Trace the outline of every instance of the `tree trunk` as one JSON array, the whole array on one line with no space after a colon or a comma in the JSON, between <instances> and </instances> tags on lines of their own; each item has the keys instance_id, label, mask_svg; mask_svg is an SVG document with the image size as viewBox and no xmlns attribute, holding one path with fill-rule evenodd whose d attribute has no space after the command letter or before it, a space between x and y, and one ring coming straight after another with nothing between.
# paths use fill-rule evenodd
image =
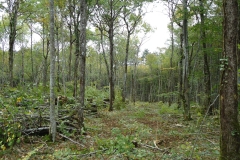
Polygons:
<instances>
[{"instance_id":1,"label":"tree trunk","mask_svg":"<svg viewBox=\"0 0 240 160\"><path fill-rule=\"evenodd\" d=\"M211 100L211 88L210 73L208 59L207 46L205 40L206 42L206 38L205 25L204 27L205 23L204 9L203 0L199 0L200 4L200 9L201 27L201 35L203 51L204 61L204 103L203 101L204 108L203 106L204 110L203 110L204 112L208 111L208 107L210 106ZM212 107L211 107L208 114L212 114Z\"/></svg>"},{"instance_id":2,"label":"tree trunk","mask_svg":"<svg viewBox=\"0 0 240 160\"><path fill-rule=\"evenodd\" d=\"M124 103L127 95L127 75L128 63L127 65L129 52L130 37L131 33L128 31L127 37L126 50L124 64L124 78L123 95L122 99Z\"/></svg>"},{"instance_id":3,"label":"tree trunk","mask_svg":"<svg viewBox=\"0 0 240 160\"><path fill-rule=\"evenodd\" d=\"M182 104L183 90L182 92L183 88L183 78L182 80L183 74L183 36L181 33L180 38L180 44L179 59L178 65L179 69L179 77L178 92L179 92L178 95L178 108L181 108Z\"/></svg>"},{"instance_id":4,"label":"tree trunk","mask_svg":"<svg viewBox=\"0 0 240 160\"><path fill-rule=\"evenodd\" d=\"M45 93L47 90L47 83L48 69L48 61L47 56L44 56L43 59L43 89Z\"/></svg>"},{"instance_id":5,"label":"tree trunk","mask_svg":"<svg viewBox=\"0 0 240 160\"><path fill-rule=\"evenodd\" d=\"M49 46L49 40L47 37L47 44L46 55L45 52L45 32L44 23L43 26L43 46L42 51L43 49L42 53L43 51L43 74L42 72L43 76L43 89L45 93L47 90L47 76L48 74L47 75L48 71L47 73L48 69L48 63L47 58L48 60Z\"/></svg>"},{"instance_id":6,"label":"tree trunk","mask_svg":"<svg viewBox=\"0 0 240 160\"><path fill-rule=\"evenodd\" d=\"M49 0L50 6L49 11L50 9L50 56L51 54L50 63L50 134L51 132L53 142L55 142L56 132L56 127L55 110L55 95L54 91L55 83L55 50L54 29L54 0Z\"/></svg>"},{"instance_id":7,"label":"tree trunk","mask_svg":"<svg viewBox=\"0 0 240 160\"><path fill-rule=\"evenodd\" d=\"M21 69L22 67L21 72L21 84L24 85L24 53L25 52L21 51L22 55L22 60Z\"/></svg>"},{"instance_id":8,"label":"tree trunk","mask_svg":"<svg viewBox=\"0 0 240 160\"><path fill-rule=\"evenodd\" d=\"M72 27L70 26L73 24L69 24L69 31L70 33L69 34L70 38L69 43L70 41L69 51L68 66L68 80L72 80L72 65L71 67L72 61L72 55L73 41Z\"/></svg>"},{"instance_id":9,"label":"tree trunk","mask_svg":"<svg viewBox=\"0 0 240 160\"><path fill-rule=\"evenodd\" d=\"M78 109L78 116L80 129L84 127L83 122L84 121L83 116L83 112L85 96L85 80L86 56L86 35L87 17L87 12L86 14L87 7L86 0L81 0L80 3L81 3L80 12L80 105Z\"/></svg>"},{"instance_id":10,"label":"tree trunk","mask_svg":"<svg viewBox=\"0 0 240 160\"><path fill-rule=\"evenodd\" d=\"M224 20L224 26L223 33L224 37L223 54L223 59L221 59L221 63L222 63L221 67L222 73L221 72L220 97L220 123L221 127L220 136L220 160L239 160L240 156L240 128L238 120L238 98L237 75L238 72L237 67L238 66L237 59L237 42L238 36L237 38L238 24L238 5L237 0L223 0Z\"/></svg>"},{"instance_id":11,"label":"tree trunk","mask_svg":"<svg viewBox=\"0 0 240 160\"><path fill-rule=\"evenodd\" d=\"M60 26L56 25L56 32L55 30L56 36L56 44L57 48L56 51L57 65L57 85L56 83L57 87L57 91L60 92L61 91L60 78L60 51L59 46L60 48L59 39L59 27Z\"/></svg>"},{"instance_id":12,"label":"tree trunk","mask_svg":"<svg viewBox=\"0 0 240 160\"><path fill-rule=\"evenodd\" d=\"M79 47L80 47L79 36L78 25L76 22L74 25L74 33L76 38L75 43L75 57L74 72L74 86L73 97L77 97L77 91L78 75L78 68L80 52Z\"/></svg>"},{"instance_id":13,"label":"tree trunk","mask_svg":"<svg viewBox=\"0 0 240 160\"><path fill-rule=\"evenodd\" d=\"M114 69L113 67L114 59L113 46L114 48L113 39L113 21L112 24L109 30L109 34L110 50L110 72L109 76L110 92L110 104L109 111L113 111L113 102L115 97L114 92Z\"/></svg>"},{"instance_id":14,"label":"tree trunk","mask_svg":"<svg viewBox=\"0 0 240 160\"><path fill-rule=\"evenodd\" d=\"M9 8L13 9L9 11L9 15L10 21L9 26L10 30L9 37L9 78L10 86L13 87L14 87L13 71L14 55L13 56L14 49L14 45L16 37L16 32L17 32L16 30L18 14L19 6L20 1L18 0L13 1L15 2L11 2L14 4L8 4L13 6L9 6Z\"/></svg>"},{"instance_id":15,"label":"tree trunk","mask_svg":"<svg viewBox=\"0 0 240 160\"><path fill-rule=\"evenodd\" d=\"M191 118L190 110L189 93L189 58L189 52L188 35L188 13L187 4L187 0L184 0L183 3L183 10L184 14L183 25L183 51L184 55L183 64L183 100L184 116L184 120L190 120Z\"/></svg>"},{"instance_id":16,"label":"tree trunk","mask_svg":"<svg viewBox=\"0 0 240 160\"><path fill-rule=\"evenodd\" d=\"M110 104L109 111L113 111L113 103L115 98L114 89L114 67L113 69L114 61L114 41L113 43L114 39L113 40L114 36L114 25L115 17L113 17L117 15L114 15L113 10L113 0L111 0L110 3L110 17L112 18L110 18L108 34L109 35L110 51L109 50L110 58L110 65L109 70L110 68L109 72L110 70L109 77L110 93Z\"/></svg>"},{"instance_id":17,"label":"tree trunk","mask_svg":"<svg viewBox=\"0 0 240 160\"><path fill-rule=\"evenodd\" d=\"M33 56L33 48L32 50L33 42L32 38L33 38L32 24L30 24L31 36L31 43L30 41L31 45L31 65L32 77L31 75L32 79L32 83L34 83L35 78L34 71Z\"/></svg>"}]
</instances>

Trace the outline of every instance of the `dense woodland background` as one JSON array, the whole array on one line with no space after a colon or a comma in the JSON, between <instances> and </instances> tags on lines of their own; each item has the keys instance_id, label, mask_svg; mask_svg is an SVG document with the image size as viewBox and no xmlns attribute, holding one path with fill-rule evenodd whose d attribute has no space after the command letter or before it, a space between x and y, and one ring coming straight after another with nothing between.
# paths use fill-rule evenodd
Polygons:
<instances>
[{"instance_id":1,"label":"dense woodland background","mask_svg":"<svg viewBox=\"0 0 240 160\"><path fill-rule=\"evenodd\" d=\"M138 100L151 102L162 101L170 104L178 102L178 95L181 82L181 61L183 56L182 31L183 23L182 25L183 13L182 4L173 1L165 2L154 2L165 6L166 12L171 20L169 27L172 37L169 37L169 46L160 49L152 54L147 48L140 54L139 49L146 39L148 33L153 31L152 27L142 21L142 17L147 13L145 9L149 4L143 1L135 2L133 1L125 2L127 6L119 8L122 2L117 0L113 9L116 15L114 23L114 58L113 62L114 70L114 82L119 89L126 89L126 98L132 101ZM48 1L27 1L23 2L19 1L19 8L14 8L15 2L10 0L9 4L2 2L1 39L1 85L8 84L12 81L11 85L16 86L29 84L46 88L49 83L49 26ZM219 78L220 72L219 68L222 50L222 5L221 1L190 1L187 6L188 10L187 18L188 22L189 78L189 98L191 102L204 106L206 99L211 103L218 93ZM58 90L64 90L67 83L74 83L74 74L80 72L75 63L78 45L76 41L78 30L74 29L79 27L79 7L75 1L56 1L55 27L56 77L56 86ZM109 57L109 36L107 32L108 27L106 15L110 9L107 3L103 6L95 5L94 2L89 2L88 17L86 71L86 86L96 86L99 90L109 85L108 75ZM8 53L9 49L9 37L14 37L15 41L13 54L11 59ZM33 38L33 33L38 34L41 38L37 41ZM127 63L126 83L124 83L125 65ZM9 72L13 73L12 79L9 82ZM18 20L13 25L13 19L15 15ZM12 72L10 66L9 61L13 61Z\"/></svg>"},{"instance_id":2,"label":"dense woodland background","mask_svg":"<svg viewBox=\"0 0 240 160\"><path fill-rule=\"evenodd\" d=\"M0 17L0 79L2 116L6 106L32 106L39 109L39 105L46 104L53 97L48 93L51 89L50 76L55 81L53 93L55 97L61 96L78 104L82 107L109 107L109 111L124 108L130 103L134 105L138 102L157 102L169 106L174 106L183 113L183 120L190 120L195 118L190 114L209 115L219 115L219 95L221 75L229 61L223 53L223 4L221 0L170 0L166 1L144 0L98 0L86 1L86 7L82 5L84 1L70 0L54 0L54 41L51 41L49 5L49 0L0 0ZM165 12L169 16L170 22L168 26L170 34L168 41L169 45L154 52L150 52L148 47L141 53L140 48L148 38L148 34L155 31L150 25L143 21L143 17L149 10L153 3L164 6ZM6 145L9 140L5 137L0 144L7 146L13 146L10 144ZM62 99L56 98L56 105ZM51 48L54 53L50 54ZM192 112L192 107L196 112Z\"/></svg>"}]
</instances>

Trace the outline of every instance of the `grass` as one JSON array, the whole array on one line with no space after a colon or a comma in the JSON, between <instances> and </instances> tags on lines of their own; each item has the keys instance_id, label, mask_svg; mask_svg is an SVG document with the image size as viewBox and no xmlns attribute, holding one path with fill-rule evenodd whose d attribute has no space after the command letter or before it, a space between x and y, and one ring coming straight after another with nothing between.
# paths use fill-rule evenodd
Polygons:
<instances>
[{"instance_id":1,"label":"grass","mask_svg":"<svg viewBox=\"0 0 240 160\"><path fill-rule=\"evenodd\" d=\"M202 116L193 113L193 121L183 121L181 110L178 110L174 105L169 107L163 103L142 103L138 102L136 105L130 104L123 109L110 112L105 109L100 109L97 117L86 117L85 120L86 134L78 137L80 143L84 145L83 147L59 136L58 135L56 143L48 142L42 137L27 137L30 139L28 142L24 141L24 137L22 137L22 141L9 150L1 151L0 158L3 159L30 159L67 160L78 159L91 160L104 159L108 160L115 159L123 160L127 159L150 160L185 160L183 159L203 160L207 159L212 160L218 159L219 155L219 146L218 142L219 138L219 125L213 117L208 117L200 128L199 126ZM153 143L157 140L158 142L156 147Z\"/></svg>"}]
</instances>

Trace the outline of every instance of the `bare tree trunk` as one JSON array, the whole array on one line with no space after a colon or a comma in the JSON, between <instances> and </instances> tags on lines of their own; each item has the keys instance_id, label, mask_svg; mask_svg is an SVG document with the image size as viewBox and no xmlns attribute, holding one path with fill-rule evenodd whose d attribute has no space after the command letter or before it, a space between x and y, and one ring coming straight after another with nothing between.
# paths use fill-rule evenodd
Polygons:
<instances>
[{"instance_id":1,"label":"bare tree trunk","mask_svg":"<svg viewBox=\"0 0 240 160\"><path fill-rule=\"evenodd\" d=\"M56 40L57 50L56 48L57 54L56 52L57 60L57 85L56 83L57 87L57 90L58 92L61 91L60 80L60 51L59 46L60 48L59 43L59 27L60 26L56 25Z\"/></svg>"},{"instance_id":2,"label":"bare tree trunk","mask_svg":"<svg viewBox=\"0 0 240 160\"><path fill-rule=\"evenodd\" d=\"M204 9L203 0L199 0L200 4L200 9L201 27L201 35L202 43L204 58L204 104L204 111L205 113L210 105L211 101L211 88L210 73L208 59L207 46L205 40L206 42L206 37L205 26L204 28L205 22ZM209 111L209 114L212 114L212 106Z\"/></svg>"},{"instance_id":3,"label":"bare tree trunk","mask_svg":"<svg viewBox=\"0 0 240 160\"><path fill-rule=\"evenodd\" d=\"M126 49L126 53L124 63L124 78L123 95L122 99L124 103L127 95L127 75L128 63L127 65L128 59L129 51L130 37L131 33L132 32L128 31L127 38Z\"/></svg>"},{"instance_id":4,"label":"bare tree trunk","mask_svg":"<svg viewBox=\"0 0 240 160\"><path fill-rule=\"evenodd\" d=\"M49 40L47 37L47 44L46 55L45 52L45 34L44 36L45 32L45 28L44 27L45 27L43 23L43 46L42 45L43 49L42 47L43 57L43 74L42 72L43 76L43 89L45 93L47 90L47 77L48 71L47 73L48 69L48 63L47 58L48 60L49 46Z\"/></svg>"},{"instance_id":5,"label":"bare tree trunk","mask_svg":"<svg viewBox=\"0 0 240 160\"><path fill-rule=\"evenodd\" d=\"M80 66L81 64L80 69L80 105L78 109L78 116L80 129L84 127L83 121L84 121L83 115L83 111L85 98L85 79L86 61L86 35L87 17L87 12L86 14L87 7L86 0L81 0L80 3L81 7L80 8Z\"/></svg>"},{"instance_id":6,"label":"bare tree trunk","mask_svg":"<svg viewBox=\"0 0 240 160\"><path fill-rule=\"evenodd\" d=\"M135 56L134 68L132 76L132 101L134 104L135 106L136 98L136 90L137 90L136 86L137 72L138 59L139 45Z\"/></svg>"},{"instance_id":7,"label":"bare tree trunk","mask_svg":"<svg viewBox=\"0 0 240 160\"><path fill-rule=\"evenodd\" d=\"M73 18L74 29L75 41L75 56L74 73L74 83L73 96L76 97L77 97L77 93L78 75L78 67L79 63L80 49L79 28L80 11L79 6L80 6L79 1L75 1L69 0L69 7L70 17Z\"/></svg>"},{"instance_id":8,"label":"bare tree trunk","mask_svg":"<svg viewBox=\"0 0 240 160\"><path fill-rule=\"evenodd\" d=\"M74 31L76 39L75 42L75 57L74 72L74 86L73 97L77 97L77 92L78 88L77 90L78 76L78 69L80 52L79 47L80 46L79 37L78 25L76 24L75 23L75 28L74 30L76 31Z\"/></svg>"},{"instance_id":9,"label":"bare tree trunk","mask_svg":"<svg viewBox=\"0 0 240 160\"><path fill-rule=\"evenodd\" d=\"M114 70L113 65L114 61L114 57L113 48L114 50L113 46L114 48L113 39L113 22L111 23L110 21L111 25L109 30L109 34L110 50L110 72L109 76L110 92L110 104L109 111L113 111L113 102L115 97L114 92Z\"/></svg>"},{"instance_id":10,"label":"bare tree trunk","mask_svg":"<svg viewBox=\"0 0 240 160\"><path fill-rule=\"evenodd\" d=\"M25 52L21 51L22 55L22 59L21 70L21 84L24 85L24 53Z\"/></svg>"},{"instance_id":11,"label":"bare tree trunk","mask_svg":"<svg viewBox=\"0 0 240 160\"><path fill-rule=\"evenodd\" d=\"M14 51L14 45L16 37L17 30L16 30L18 14L20 0L15 0L11 3L13 4L9 4L9 16L10 20L9 25L10 30L9 37L9 78L10 86L14 87L13 69L14 57L13 53Z\"/></svg>"},{"instance_id":12,"label":"bare tree trunk","mask_svg":"<svg viewBox=\"0 0 240 160\"><path fill-rule=\"evenodd\" d=\"M69 32L70 36L69 34L70 38L70 41L69 39L70 44L69 48L70 52L69 50L68 66L68 80L71 80L72 78L72 65L71 67L72 61L72 55L73 41L72 27L70 26L73 24L69 24L69 30L70 34Z\"/></svg>"},{"instance_id":13,"label":"bare tree trunk","mask_svg":"<svg viewBox=\"0 0 240 160\"><path fill-rule=\"evenodd\" d=\"M173 63L174 47L174 16L176 8L176 4L174 7L174 2L169 2L169 15L171 22L170 21L171 27L171 50L170 65L170 70L169 74L170 80L168 85L169 89L169 90L171 93L170 97L169 98L169 104L170 106L173 101L173 97L174 85L173 87L174 83L174 76L172 68L173 68Z\"/></svg>"},{"instance_id":14,"label":"bare tree trunk","mask_svg":"<svg viewBox=\"0 0 240 160\"><path fill-rule=\"evenodd\" d=\"M180 38L180 44L179 59L179 65L178 63L179 71L179 77L178 92L179 92L178 95L178 108L181 108L182 104L183 94L183 78L182 80L183 74L183 63L182 65L183 61L183 36L181 33Z\"/></svg>"},{"instance_id":15,"label":"bare tree trunk","mask_svg":"<svg viewBox=\"0 0 240 160\"><path fill-rule=\"evenodd\" d=\"M32 83L34 83L35 78L34 71L33 56L33 49L32 51L33 40L32 39L33 37L32 24L30 24L31 36L31 65L32 77L31 75L32 79Z\"/></svg>"},{"instance_id":16,"label":"bare tree trunk","mask_svg":"<svg viewBox=\"0 0 240 160\"><path fill-rule=\"evenodd\" d=\"M114 15L113 10L113 0L111 0L110 3L110 17L112 18L110 18L108 34L109 35L108 39L109 37L110 49L110 59L109 76L110 93L110 104L109 111L113 111L113 103L115 98L114 85L114 67L113 69L114 61L114 41L113 43L114 39L113 40L114 36L114 25L115 17L113 17L117 15Z\"/></svg>"},{"instance_id":17,"label":"bare tree trunk","mask_svg":"<svg viewBox=\"0 0 240 160\"><path fill-rule=\"evenodd\" d=\"M183 100L184 116L184 120L190 120L191 118L190 110L189 93L190 88L189 85L189 52L188 35L188 13L187 4L187 0L183 0L183 10L184 14L183 25L183 49L184 53L183 66Z\"/></svg>"},{"instance_id":18,"label":"bare tree trunk","mask_svg":"<svg viewBox=\"0 0 240 160\"><path fill-rule=\"evenodd\" d=\"M80 40L76 40L76 48L75 58L74 71L74 85L73 83L74 87L73 92L73 97L77 97L77 87L78 79L78 75L77 70L78 72L79 57L79 49L77 49L78 47L77 48L77 42L78 44L79 47L79 43L77 41L78 41Z\"/></svg>"},{"instance_id":19,"label":"bare tree trunk","mask_svg":"<svg viewBox=\"0 0 240 160\"><path fill-rule=\"evenodd\" d=\"M50 134L51 132L53 142L55 142L56 132L56 127L55 110L55 94L54 90L55 84L55 50L54 29L54 0L49 0L50 6L49 10L50 12L50 56L51 54L50 63Z\"/></svg>"},{"instance_id":20,"label":"bare tree trunk","mask_svg":"<svg viewBox=\"0 0 240 160\"><path fill-rule=\"evenodd\" d=\"M238 53L237 49L237 45L238 35L237 36L238 28L238 4L237 0L223 0L224 20L224 26L223 33L224 37L223 54L223 59L221 59L221 63L222 63L221 67L222 73L221 73L220 96L220 124L221 128L220 133L220 160L239 160L240 156L240 128L238 120L238 95L237 78L238 70L237 53Z\"/></svg>"}]
</instances>

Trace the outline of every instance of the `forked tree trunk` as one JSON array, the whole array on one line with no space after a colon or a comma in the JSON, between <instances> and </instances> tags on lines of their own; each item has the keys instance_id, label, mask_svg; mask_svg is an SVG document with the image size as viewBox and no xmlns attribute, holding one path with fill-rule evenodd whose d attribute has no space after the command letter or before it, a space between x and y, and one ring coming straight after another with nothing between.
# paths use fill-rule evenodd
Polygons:
<instances>
[{"instance_id":1,"label":"forked tree trunk","mask_svg":"<svg viewBox=\"0 0 240 160\"><path fill-rule=\"evenodd\" d=\"M238 72L237 53L238 53L237 48L237 42L238 36L237 38L238 26L238 4L237 0L223 0L224 20L224 26L223 33L224 37L223 54L223 59L221 59L222 65L221 69L222 71L221 75L220 94L220 123L221 127L220 136L220 160L240 160L240 128L238 120L238 97L237 76Z\"/></svg>"}]
</instances>

